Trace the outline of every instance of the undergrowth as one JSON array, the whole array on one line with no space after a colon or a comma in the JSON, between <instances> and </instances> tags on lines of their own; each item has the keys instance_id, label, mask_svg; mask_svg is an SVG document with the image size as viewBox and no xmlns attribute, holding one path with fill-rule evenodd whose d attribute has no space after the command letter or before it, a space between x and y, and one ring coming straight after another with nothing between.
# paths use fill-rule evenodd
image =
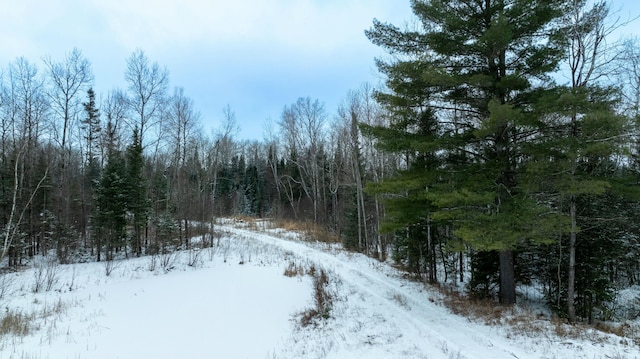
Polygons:
<instances>
[{"instance_id":1,"label":"undergrowth","mask_svg":"<svg viewBox=\"0 0 640 359\"><path fill-rule=\"evenodd\" d=\"M288 277L292 277L303 276L305 275L305 271L303 266L295 263L296 262L290 261L287 267L285 268L284 275Z\"/></svg>"},{"instance_id":2,"label":"undergrowth","mask_svg":"<svg viewBox=\"0 0 640 359\"><path fill-rule=\"evenodd\" d=\"M2 317L0 321L0 338L10 334L15 336L22 337L29 335L31 331L35 317L33 313L27 315L19 311L7 310Z\"/></svg>"},{"instance_id":3,"label":"undergrowth","mask_svg":"<svg viewBox=\"0 0 640 359\"><path fill-rule=\"evenodd\" d=\"M297 221L282 219L278 219L273 222L273 226L276 228L281 228L286 231L300 232L304 234L304 239L308 241L315 241L325 243L341 243L341 238L336 234L324 227L309 221Z\"/></svg>"},{"instance_id":4,"label":"undergrowth","mask_svg":"<svg viewBox=\"0 0 640 359\"><path fill-rule=\"evenodd\" d=\"M330 284L329 277L326 271L323 269L318 270L312 265L307 272L312 278L313 282L313 294L314 306L304 311L300 315L300 324L304 327L311 325L317 325L321 320L325 320L330 318L336 296L330 289Z\"/></svg>"},{"instance_id":5,"label":"undergrowth","mask_svg":"<svg viewBox=\"0 0 640 359\"><path fill-rule=\"evenodd\" d=\"M18 337L24 337L35 331L39 330L41 325L45 322L43 319L57 318L58 317L66 312L68 308L68 304L59 299L51 305L44 304L40 309L34 310L29 313L25 313L19 310L15 310L6 308L0 320L0 338L10 335ZM55 324L55 319L53 321Z\"/></svg>"},{"instance_id":6,"label":"undergrowth","mask_svg":"<svg viewBox=\"0 0 640 359\"><path fill-rule=\"evenodd\" d=\"M493 299L478 299L470 298L454 288L443 286L437 286L438 291L443 294L442 303L453 313L473 320L477 320L491 326L504 325L508 326L512 335L520 335L528 337L544 337L554 336L567 339L582 339L587 338L594 343L601 343L608 340L606 333L618 336L620 344L640 346L640 328L636 325L632 325L628 323L613 323L597 322L593 324L581 323L570 325L565 318L554 316L550 317L540 312L534 311L523 306L508 306L497 304Z\"/></svg>"}]
</instances>

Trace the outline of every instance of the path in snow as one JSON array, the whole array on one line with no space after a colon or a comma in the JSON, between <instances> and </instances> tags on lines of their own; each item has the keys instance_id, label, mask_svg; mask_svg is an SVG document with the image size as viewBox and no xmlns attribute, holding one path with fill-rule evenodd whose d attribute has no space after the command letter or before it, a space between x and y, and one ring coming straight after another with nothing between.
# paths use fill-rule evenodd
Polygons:
<instances>
[{"instance_id":1,"label":"path in snow","mask_svg":"<svg viewBox=\"0 0 640 359\"><path fill-rule=\"evenodd\" d=\"M285 358L326 359L376 359L380 358L429 359L539 358L544 359L640 358L637 346L625 344L621 338L590 333L572 338L555 336L553 324L541 321L548 331L529 335L513 333L512 327L498 325L490 326L453 314L441 304L442 294L423 285L403 278L404 273L374 259L342 250L339 246L300 241L301 234L268 227L267 222L256 222L262 229L249 230L246 224L225 223L215 226L222 233L217 246L203 250L175 252L176 268L167 273L158 268L150 269L153 257L122 260L111 276L105 277L104 263L89 263L55 267L59 272L58 284L50 292L32 293L36 267L6 275L14 287L10 300L2 305L24 313L39 313L56 302L66 307L59 315L33 319L39 329L24 337L8 336L0 338L0 359L99 358L224 358L281 359ZM336 295L331 319L306 327L299 326L299 313L311 305L311 281L308 277L288 278L282 274L290 261L307 268L311 265L327 269L331 283L329 290ZM208 256L193 267L188 264L194 252Z\"/></svg>"},{"instance_id":2,"label":"path in snow","mask_svg":"<svg viewBox=\"0 0 640 359\"><path fill-rule=\"evenodd\" d=\"M406 348L415 356L421 353L430 358L465 358L469 359L502 358L525 358L529 357L522 349L511 345L505 340L498 340L488 332L486 328L460 317L451 315L448 310L431 302L427 293L418 291L404 280L390 276L374 266L362 264L368 260L359 256L337 255L311 246L305 243L284 240L276 235L244 229L229 225L219 225L217 229L256 240L279 247L300 257L319 264L332 272L343 284L351 288L350 298L360 298L368 303L362 306L368 311L362 315L376 317L384 326L396 328L402 331L398 337L405 337L405 346L413 342L414 348ZM338 353L334 357L344 357L337 344ZM387 343L393 337L383 338Z\"/></svg>"}]
</instances>

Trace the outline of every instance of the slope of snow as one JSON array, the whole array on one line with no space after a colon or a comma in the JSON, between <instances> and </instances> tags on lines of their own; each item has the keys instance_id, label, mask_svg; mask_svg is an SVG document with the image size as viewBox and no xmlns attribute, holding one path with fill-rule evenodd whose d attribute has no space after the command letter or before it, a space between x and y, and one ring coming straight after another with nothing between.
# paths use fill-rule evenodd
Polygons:
<instances>
[{"instance_id":1,"label":"slope of snow","mask_svg":"<svg viewBox=\"0 0 640 359\"><path fill-rule=\"evenodd\" d=\"M15 291L6 306L24 313L42 313L45 308L57 305L64 308L60 312L37 320L41 329L24 338L3 337L0 348L0 358L264 358L282 345L292 329L292 316L306 308L310 300L310 280L306 278L289 278L283 275L285 262L270 260L281 258L277 250L266 250L258 244L249 249L241 241L225 238L232 252L255 255L258 251L263 259L240 265L239 255L229 255L228 262L224 262L221 254L203 252L200 268L189 267L186 252L176 259L175 269L165 274L161 268L149 272L151 257L121 261L108 278L103 264L95 263L59 266L59 278L53 292L33 294L34 269L12 275ZM75 286L69 291L71 281Z\"/></svg>"},{"instance_id":2,"label":"slope of snow","mask_svg":"<svg viewBox=\"0 0 640 359\"><path fill-rule=\"evenodd\" d=\"M110 276L106 277L104 264L94 263L58 267L58 278L51 292L32 294L36 270L32 269L9 275L13 293L3 306L24 313L42 313L34 322L40 327L26 337L6 336L0 339L0 358L343 358L470 358L640 358L639 348L617 337L593 333L571 338L560 338L547 332L528 333L505 326L489 326L454 315L441 304L442 295L419 284L403 279L401 273L389 266L361 255L347 253L334 246L300 241L298 235L267 227L252 229L227 222L215 228L224 233L217 247L203 251L195 266L189 266L195 252L182 252L175 262L174 269L166 273L158 266L154 269L150 257L122 261ZM300 265L322 267L329 273L330 289L336 296L330 319L303 328L299 323L299 313L313 305L311 280L308 276L291 278L283 275L285 268L292 262ZM46 308L59 308L51 315L44 315Z\"/></svg>"}]
</instances>

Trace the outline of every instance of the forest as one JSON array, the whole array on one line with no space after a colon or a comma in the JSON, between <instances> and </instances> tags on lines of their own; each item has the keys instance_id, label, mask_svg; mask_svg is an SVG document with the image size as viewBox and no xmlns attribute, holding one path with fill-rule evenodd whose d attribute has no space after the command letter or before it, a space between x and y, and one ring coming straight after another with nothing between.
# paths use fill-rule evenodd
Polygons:
<instances>
[{"instance_id":1,"label":"forest","mask_svg":"<svg viewBox=\"0 0 640 359\"><path fill-rule=\"evenodd\" d=\"M303 96L284 107L281 114L263 140L238 140L240 123L230 106L222 110L223 124L209 135L203 129L203 120L184 88L170 86L169 72L138 48L126 60L126 88L95 94L91 62L76 48L61 59L44 58L40 63L21 57L4 67L0 84L0 214L2 222L2 265L7 271L25 265L33 256L54 254L60 263L103 261L191 248L194 236L203 238L197 245L215 246L211 227L217 217L247 216L311 223L342 242L344 247L385 261L390 259L421 280L433 284L464 282L470 297L491 298L505 305L516 303L519 286L537 286L550 307L571 322L612 319L617 290L639 284L640 279L638 118L640 107L640 44L634 39L613 39L616 28L626 25L610 13L608 3L577 0L413 0L414 25L402 28L375 20L365 36L389 54L375 62L386 83L347 90L339 110L329 114L321 100Z\"/></svg>"}]
</instances>

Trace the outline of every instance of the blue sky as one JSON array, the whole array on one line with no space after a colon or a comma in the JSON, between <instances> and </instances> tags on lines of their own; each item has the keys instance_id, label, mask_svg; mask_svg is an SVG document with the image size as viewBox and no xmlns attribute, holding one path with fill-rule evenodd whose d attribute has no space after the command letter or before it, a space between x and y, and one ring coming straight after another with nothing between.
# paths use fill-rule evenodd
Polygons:
<instances>
[{"instance_id":1,"label":"blue sky","mask_svg":"<svg viewBox=\"0 0 640 359\"><path fill-rule=\"evenodd\" d=\"M115 87L125 88L124 75L127 57L137 48L144 50L149 59L168 69L170 73L170 91L177 86L182 87L201 113L203 126L207 131L218 126L223 116L223 108L229 104L235 113L241 129L240 138L262 139L266 118L279 120L283 107L307 96L324 102L328 113L332 117L348 90L357 88L364 82L376 84L381 80L374 67L374 57L383 55L382 51L371 44L364 34L375 18L401 26L412 18L408 0L90 0L0 0L0 65L4 68L17 57L23 56L43 68L41 59L47 55L59 61L76 46L91 61L95 77L95 88L101 94ZM612 6L623 20L640 14L638 0L614 0ZM634 25L623 30L629 34L639 27L637 19Z\"/></svg>"},{"instance_id":2,"label":"blue sky","mask_svg":"<svg viewBox=\"0 0 640 359\"><path fill-rule=\"evenodd\" d=\"M205 1L180 0L0 0L0 65L4 68L17 57L23 56L43 69L41 59L47 55L59 61L76 46L90 60L95 76L95 89L104 94L113 87L125 88L124 75L127 57L137 48L141 48L149 58L170 71L170 93L175 86L182 86L200 112L205 130L218 126L225 106L230 105L242 130L238 137L261 139L267 117L278 121L284 106L295 102L298 97L316 98L325 103L327 112L331 117L348 90L357 88L364 82L379 82L372 59L383 53L366 39L364 30L371 27L373 17L400 25L410 18L409 0L215 0Z\"/></svg>"}]
</instances>

